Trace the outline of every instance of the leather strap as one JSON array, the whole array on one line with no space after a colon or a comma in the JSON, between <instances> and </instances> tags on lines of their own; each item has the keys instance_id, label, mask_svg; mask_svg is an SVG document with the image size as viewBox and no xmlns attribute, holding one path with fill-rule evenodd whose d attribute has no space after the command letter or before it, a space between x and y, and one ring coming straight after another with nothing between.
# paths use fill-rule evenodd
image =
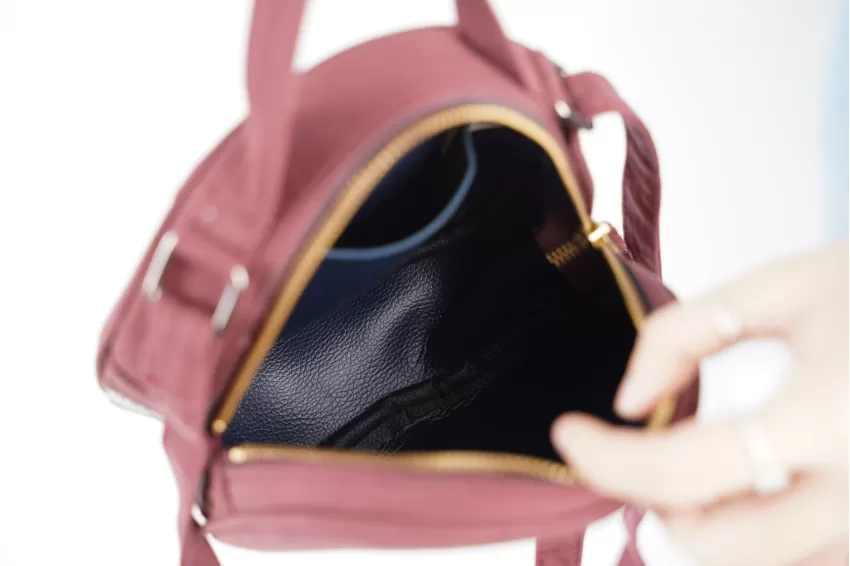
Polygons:
<instances>
[{"instance_id":1,"label":"leather strap","mask_svg":"<svg viewBox=\"0 0 850 566\"><path fill-rule=\"evenodd\" d=\"M589 121L601 114L611 112L619 114L623 121L627 136L627 149L623 180L623 217L626 251L639 263L660 277L661 271L659 224L661 193L660 170L656 150L649 132L643 123L630 107L622 100L613 87L604 77L594 73L580 73L563 78L564 93L570 106ZM587 166L581 154L577 132L573 130L568 137L568 145L575 150L570 152L574 172L588 197L588 202L592 202L593 187Z\"/></svg>"},{"instance_id":2,"label":"leather strap","mask_svg":"<svg viewBox=\"0 0 850 566\"><path fill-rule=\"evenodd\" d=\"M536 566L581 566L582 561L583 541L585 533L584 531L576 535L556 540L542 540L537 542L536 561ZM622 566L645 566L637 550L636 542L637 538L637 529L644 515L644 511L628 504L624 509L623 519L627 533L627 543L617 565Z\"/></svg>"},{"instance_id":3,"label":"leather strap","mask_svg":"<svg viewBox=\"0 0 850 566\"><path fill-rule=\"evenodd\" d=\"M627 533L627 543L618 566L645 566L639 554L637 547L637 529L644 516L645 512L638 508L631 505L627 505L624 510L624 521Z\"/></svg>"},{"instance_id":4,"label":"leather strap","mask_svg":"<svg viewBox=\"0 0 850 566\"><path fill-rule=\"evenodd\" d=\"M538 540L536 544L536 566L581 566L581 560L585 530L578 533L561 539L554 539Z\"/></svg>"},{"instance_id":5,"label":"leather strap","mask_svg":"<svg viewBox=\"0 0 850 566\"><path fill-rule=\"evenodd\" d=\"M615 112L621 116L627 131L627 153L622 186L622 201L626 254L660 277L661 269L658 229L661 191L658 159L650 134L639 118L619 96L610 83L600 75L589 73L566 76L541 53L533 53L531 58L540 81L535 94L541 98L541 103L556 112L555 106L566 102L573 115L567 118L561 116L565 146L574 173L586 203L591 207L593 200L592 180L582 153L576 124L591 123L593 118L605 112Z\"/></svg>"}]
</instances>

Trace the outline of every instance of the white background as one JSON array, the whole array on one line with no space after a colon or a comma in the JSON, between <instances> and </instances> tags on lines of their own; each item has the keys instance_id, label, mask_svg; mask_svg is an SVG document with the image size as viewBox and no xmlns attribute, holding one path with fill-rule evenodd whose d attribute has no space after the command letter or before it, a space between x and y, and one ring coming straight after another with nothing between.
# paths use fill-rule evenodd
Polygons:
<instances>
[{"instance_id":1,"label":"white background","mask_svg":"<svg viewBox=\"0 0 850 566\"><path fill-rule=\"evenodd\" d=\"M175 487L159 442L159 425L109 406L95 385L94 358L100 326L190 167L245 113L242 71L250 3L220 0L150 0L130 3L102 0L0 0L0 340L3 390L0 396L0 564L16 566L74 563L132 566L176 563ZM757 263L813 247L822 239L824 82L838 9L832 0L717 0L698 2L675 0L502 0L494 3L505 27L513 37L543 50L571 71L591 69L605 73L651 128L661 157L664 183L662 234L666 281L683 297L693 296ZM299 68L306 68L334 52L376 35L454 19L449 0L314 0L298 55ZM439 551L298 553L284 558L216 545L224 565L407 564L532 564L533 543L523 541L487 548ZM751 349L712 363L704 389L706 415L759 395L781 363L771 348ZM616 119L602 120L585 141L597 187L597 219L616 219L624 142ZM590 536L585 564L609 565L622 542L616 521L608 521Z\"/></svg>"}]
</instances>

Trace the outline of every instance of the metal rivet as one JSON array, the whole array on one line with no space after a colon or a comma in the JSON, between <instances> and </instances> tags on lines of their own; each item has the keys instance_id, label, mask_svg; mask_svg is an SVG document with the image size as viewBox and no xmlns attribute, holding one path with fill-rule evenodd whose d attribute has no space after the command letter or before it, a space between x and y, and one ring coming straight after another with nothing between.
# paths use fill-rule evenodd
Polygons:
<instances>
[{"instance_id":1,"label":"metal rivet","mask_svg":"<svg viewBox=\"0 0 850 566\"><path fill-rule=\"evenodd\" d=\"M191 509L191 513L192 517L197 524L202 527L206 525L207 519L200 507L196 502Z\"/></svg>"},{"instance_id":2,"label":"metal rivet","mask_svg":"<svg viewBox=\"0 0 850 566\"><path fill-rule=\"evenodd\" d=\"M554 108L559 117L563 119L567 119L571 117L572 111L569 105L563 100L559 100L554 103Z\"/></svg>"}]
</instances>

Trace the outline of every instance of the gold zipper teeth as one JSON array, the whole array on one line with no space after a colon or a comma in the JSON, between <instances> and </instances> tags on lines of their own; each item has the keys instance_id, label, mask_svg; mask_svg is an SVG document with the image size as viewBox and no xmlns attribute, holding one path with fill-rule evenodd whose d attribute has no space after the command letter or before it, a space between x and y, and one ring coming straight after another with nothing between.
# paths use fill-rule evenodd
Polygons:
<instances>
[{"instance_id":1,"label":"gold zipper teeth","mask_svg":"<svg viewBox=\"0 0 850 566\"><path fill-rule=\"evenodd\" d=\"M582 231L569 241L546 255L554 265L561 265L590 245L600 248L622 293L627 310L637 329L641 327L645 315L642 301L632 282L609 245L606 228L592 223L560 143L530 117L507 107L490 104L470 104L440 111L412 125L395 137L346 182L315 233L310 236L287 276L287 280L221 403L211 426L213 434L223 434L234 415L256 372L324 257L379 181L402 157L419 144L436 135L469 124L495 125L511 129L536 142L552 161L575 207ZM488 473L518 475L564 484L576 482L576 476L568 466L529 456L514 454L479 452L443 452L382 454L320 448L247 444L228 449L230 462L241 464L256 460L288 459L302 462L341 463L396 467L447 473ZM659 406L649 423L653 426L666 426L676 402L671 397Z\"/></svg>"},{"instance_id":2,"label":"gold zipper teeth","mask_svg":"<svg viewBox=\"0 0 850 566\"><path fill-rule=\"evenodd\" d=\"M576 234L569 240L546 254L547 261L556 267L560 267L572 261L581 255L584 250L588 248L589 242L583 232Z\"/></svg>"},{"instance_id":3,"label":"gold zipper teeth","mask_svg":"<svg viewBox=\"0 0 850 566\"><path fill-rule=\"evenodd\" d=\"M508 453L494 453L474 451L450 451L416 452L386 454L361 452L323 447L319 448L249 444L231 448L228 453L230 463L241 464L250 462L290 460L307 464L367 465L388 468L418 470L424 469L448 473L469 474L490 473L528 477L564 485L575 484L574 472L566 465L530 456Z\"/></svg>"}]
</instances>

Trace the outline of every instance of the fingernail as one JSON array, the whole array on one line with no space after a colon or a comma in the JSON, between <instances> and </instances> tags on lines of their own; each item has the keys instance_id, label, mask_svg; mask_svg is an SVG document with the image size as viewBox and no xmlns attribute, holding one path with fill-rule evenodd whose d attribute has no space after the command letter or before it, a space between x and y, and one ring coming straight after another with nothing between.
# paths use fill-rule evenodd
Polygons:
<instances>
[{"instance_id":1,"label":"fingernail","mask_svg":"<svg viewBox=\"0 0 850 566\"><path fill-rule=\"evenodd\" d=\"M553 425L552 432L552 442L561 447L565 446L569 441L575 427L573 426L574 420L571 416L567 415L558 418Z\"/></svg>"},{"instance_id":2,"label":"fingernail","mask_svg":"<svg viewBox=\"0 0 850 566\"><path fill-rule=\"evenodd\" d=\"M642 409L641 405L645 402L642 389L639 385L639 383L629 376L626 376L621 383L621 387L615 399L615 410L622 415L631 415Z\"/></svg>"}]
</instances>

